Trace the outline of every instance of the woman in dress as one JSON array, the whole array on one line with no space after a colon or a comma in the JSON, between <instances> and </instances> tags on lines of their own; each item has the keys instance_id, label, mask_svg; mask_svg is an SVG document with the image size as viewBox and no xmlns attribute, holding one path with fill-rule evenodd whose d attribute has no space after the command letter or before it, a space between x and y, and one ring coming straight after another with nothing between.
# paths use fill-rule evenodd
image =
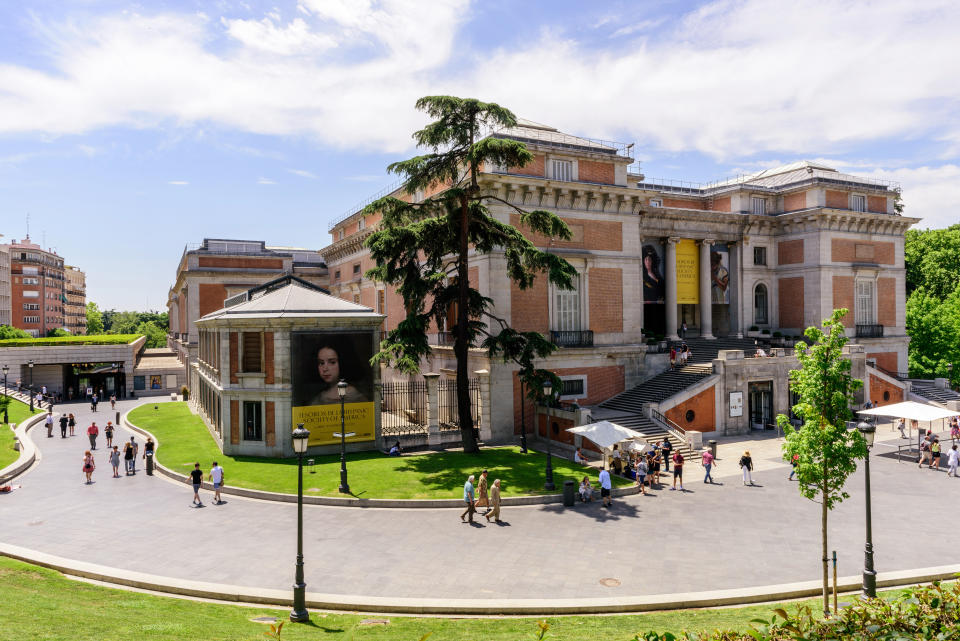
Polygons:
<instances>
[{"instance_id":1,"label":"woman in dress","mask_svg":"<svg viewBox=\"0 0 960 641\"><path fill-rule=\"evenodd\" d=\"M74 437L74 431L76 424L76 422L74 414L70 413L68 419L69 435Z\"/></svg>"},{"instance_id":2,"label":"woman in dress","mask_svg":"<svg viewBox=\"0 0 960 641\"><path fill-rule=\"evenodd\" d=\"M93 457L90 450L84 452L83 463L83 470L86 480L86 484L92 484L92 474L95 469L95 465Z\"/></svg>"},{"instance_id":3,"label":"woman in dress","mask_svg":"<svg viewBox=\"0 0 960 641\"><path fill-rule=\"evenodd\" d=\"M108 450L112 445L112 440L114 432L114 427L111 421L108 421L104 429L104 434L106 439L106 443Z\"/></svg>"},{"instance_id":4,"label":"woman in dress","mask_svg":"<svg viewBox=\"0 0 960 641\"><path fill-rule=\"evenodd\" d=\"M592 500L593 490L588 477L584 476L581 482L579 489L579 494L581 502L588 502Z\"/></svg>"},{"instance_id":5,"label":"woman in dress","mask_svg":"<svg viewBox=\"0 0 960 641\"><path fill-rule=\"evenodd\" d=\"M108 457L113 469L113 478L119 478L119 474L118 472L120 460L120 454L118 446L114 445L112 450L109 453Z\"/></svg>"}]
</instances>

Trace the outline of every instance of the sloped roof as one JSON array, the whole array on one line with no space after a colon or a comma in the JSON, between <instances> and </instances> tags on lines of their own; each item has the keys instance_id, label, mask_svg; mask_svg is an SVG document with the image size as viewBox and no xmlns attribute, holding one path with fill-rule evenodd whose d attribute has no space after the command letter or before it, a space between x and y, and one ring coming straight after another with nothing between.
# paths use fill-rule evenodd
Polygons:
<instances>
[{"instance_id":1,"label":"sloped roof","mask_svg":"<svg viewBox=\"0 0 960 641\"><path fill-rule=\"evenodd\" d=\"M258 318L301 317L307 316L330 315L357 317L379 317L372 308L361 305L326 294L319 290L302 286L295 280L291 280L289 284L249 300L207 314L198 320L235 317Z\"/></svg>"}]
</instances>

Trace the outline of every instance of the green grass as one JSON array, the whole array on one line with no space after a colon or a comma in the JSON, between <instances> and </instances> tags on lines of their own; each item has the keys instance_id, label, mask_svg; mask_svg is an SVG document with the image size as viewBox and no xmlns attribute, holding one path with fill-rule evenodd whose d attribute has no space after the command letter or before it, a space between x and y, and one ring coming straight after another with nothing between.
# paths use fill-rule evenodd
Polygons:
<instances>
[{"instance_id":1,"label":"green grass","mask_svg":"<svg viewBox=\"0 0 960 641\"><path fill-rule=\"evenodd\" d=\"M290 610L263 606L249 607L186 600L127 591L74 581L53 571L0 556L0 584L4 601L0 614L0 640L43 639L51 641L107 641L135 639L139 641L262 640L269 626L249 621L256 616L274 616L286 621ZM310 624L285 624L281 633L284 641L315 639L416 641L429 632L431 641L513 641L536 638L537 618L459 619L312 613ZM817 612L819 600L813 599L797 603L760 605L747 607L659 612L635 615L548 617L547 641L630 641L638 631L710 631L718 628L746 631L752 618L770 619L773 609L781 606L791 612L797 604L808 604ZM388 625L359 625L364 619L388 619ZM901 593L902 589L880 593L886 599Z\"/></svg>"},{"instance_id":2,"label":"green grass","mask_svg":"<svg viewBox=\"0 0 960 641\"><path fill-rule=\"evenodd\" d=\"M20 453L13 449L15 440L13 431L0 421L0 469L4 468L18 459ZM29 406L16 400L11 398L7 410L10 423L18 424L30 416ZM35 410L33 414L42 414L43 410ZM2 420L2 409L0 409L0 420Z\"/></svg>"},{"instance_id":3,"label":"green grass","mask_svg":"<svg viewBox=\"0 0 960 641\"><path fill-rule=\"evenodd\" d=\"M423 499L462 498L462 487L467 476L488 468L490 481L500 477L503 496L543 494L545 456L539 453L520 454L517 447L485 448L478 454L455 452L429 453L390 458L379 452L349 453L347 462L350 486L354 495L361 498L400 499ZM129 421L155 435L161 444L157 452L157 461L170 469L187 474L197 461L207 471L216 459L225 469L227 485L285 493L296 493L296 459L282 459L242 456L227 456L222 454L201 419L190 412L186 404L181 402L152 404L141 405L130 413ZM339 455L311 456L316 461L312 473L304 472L305 495L339 496ZM567 478L578 481L588 473L595 482L597 471L554 456L553 463L555 485L559 488ZM621 486L633 484L629 479L614 477L614 485Z\"/></svg>"},{"instance_id":4,"label":"green grass","mask_svg":"<svg viewBox=\"0 0 960 641\"><path fill-rule=\"evenodd\" d=\"M106 345L129 344L142 336L139 334L102 334L104 335L73 336L42 338L25 338L0 340L0 347L56 346L61 345Z\"/></svg>"}]
</instances>

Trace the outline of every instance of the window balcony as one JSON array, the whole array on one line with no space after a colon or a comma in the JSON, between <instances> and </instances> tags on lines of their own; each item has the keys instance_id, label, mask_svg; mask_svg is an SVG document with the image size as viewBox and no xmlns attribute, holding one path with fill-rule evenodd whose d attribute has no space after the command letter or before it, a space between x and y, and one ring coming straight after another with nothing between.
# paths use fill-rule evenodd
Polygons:
<instances>
[{"instance_id":1,"label":"window balcony","mask_svg":"<svg viewBox=\"0 0 960 641\"><path fill-rule=\"evenodd\" d=\"M878 324L857 324L855 328L857 338L882 338L884 334L883 330L885 326Z\"/></svg>"},{"instance_id":2,"label":"window balcony","mask_svg":"<svg viewBox=\"0 0 960 641\"><path fill-rule=\"evenodd\" d=\"M551 330L550 335L551 341L560 347L592 347L594 343L593 333L591 330L563 331Z\"/></svg>"}]
</instances>

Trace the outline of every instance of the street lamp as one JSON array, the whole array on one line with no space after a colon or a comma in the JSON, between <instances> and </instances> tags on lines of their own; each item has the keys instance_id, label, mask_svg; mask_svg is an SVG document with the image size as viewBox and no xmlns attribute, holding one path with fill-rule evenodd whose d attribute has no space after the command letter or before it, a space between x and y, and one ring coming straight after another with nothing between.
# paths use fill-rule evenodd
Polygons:
<instances>
[{"instance_id":1,"label":"street lamp","mask_svg":"<svg viewBox=\"0 0 960 641\"><path fill-rule=\"evenodd\" d=\"M337 385L337 391L340 399L341 411L341 430L339 434L334 433L334 437L339 436L341 440L341 454L340 461L341 463L339 492L349 494L350 490L348 482L347 471L345 459L345 438L348 436L354 436L355 433L346 433L345 428L345 416L344 405L346 392L348 385L345 380L341 379Z\"/></svg>"},{"instance_id":2,"label":"street lamp","mask_svg":"<svg viewBox=\"0 0 960 641\"><path fill-rule=\"evenodd\" d=\"M525 424L525 398L524 394L525 388L524 383L521 379L520 383L521 401L521 453L527 453L527 446Z\"/></svg>"},{"instance_id":3,"label":"street lamp","mask_svg":"<svg viewBox=\"0 0 960 641\"><path fill-rule=\"evenodd\" d=\"M3 375L4 379L4 394L5 400L8 396L7 391L7 377L9 370L9 365L4 364L2 368ZM4 423L8 423L8 419L7 408L5 404L4 409Z\"/></svg>"},{"instance_id":4,"label":"street lamp","mask_svg":"<svg viewBox=\"0 0 960 641\"><path fill-rule=\"evenodd\" d=\"M30 376L29 393L30 397L29 401L29 405L31 413L34 411L34 406L33 383L33 375L34 361L29 359L28 365L30 372Z\"/></svg>"},{"instance_id":5,"label":"street lamp","mask_svg":"<svg viewBox=\"0 0 960 641\"><path fill-rule=\"evenodd\" d=\"M309 622L309 615L305 603L305 587L303 567L303 473L303 455L307 449L310 433L301 422L292 433L293 446L298 458L298 492L297 515L297 554L294 590L293 608L290 614L290 621L295 622Z\"/></svg>"},{"instance_id":6,"label":"street lamp","mask_svg":"<svg viewBox=\"0 0 960 641\"><path fill-rule=\"evenodd\" d=\"M550 491L555 490L555 485L553 479L551 443L551 436L549 406L550 400L552 397L552 380L546 379L543 384L544 403L548 409L546 417L545 425L547 436L546 468L545 472L546 480L544 486L545 490Z\"/></svg>"},{"instance_id":7,"label":"street lamp","mask_svg":"<svg viewBox=\"0 0 960 641\"><path fill-rule=\"evenodd\" d=\"M866 525L866 534L865 555L862 590L865 598L876 598L876 573L873 560L872 527L869 452L874 442L876 427L864 418L856 427L863 436L866 442L868 450L867 455L864 460L865 464Z\"/></svg>"}]
</instances>

